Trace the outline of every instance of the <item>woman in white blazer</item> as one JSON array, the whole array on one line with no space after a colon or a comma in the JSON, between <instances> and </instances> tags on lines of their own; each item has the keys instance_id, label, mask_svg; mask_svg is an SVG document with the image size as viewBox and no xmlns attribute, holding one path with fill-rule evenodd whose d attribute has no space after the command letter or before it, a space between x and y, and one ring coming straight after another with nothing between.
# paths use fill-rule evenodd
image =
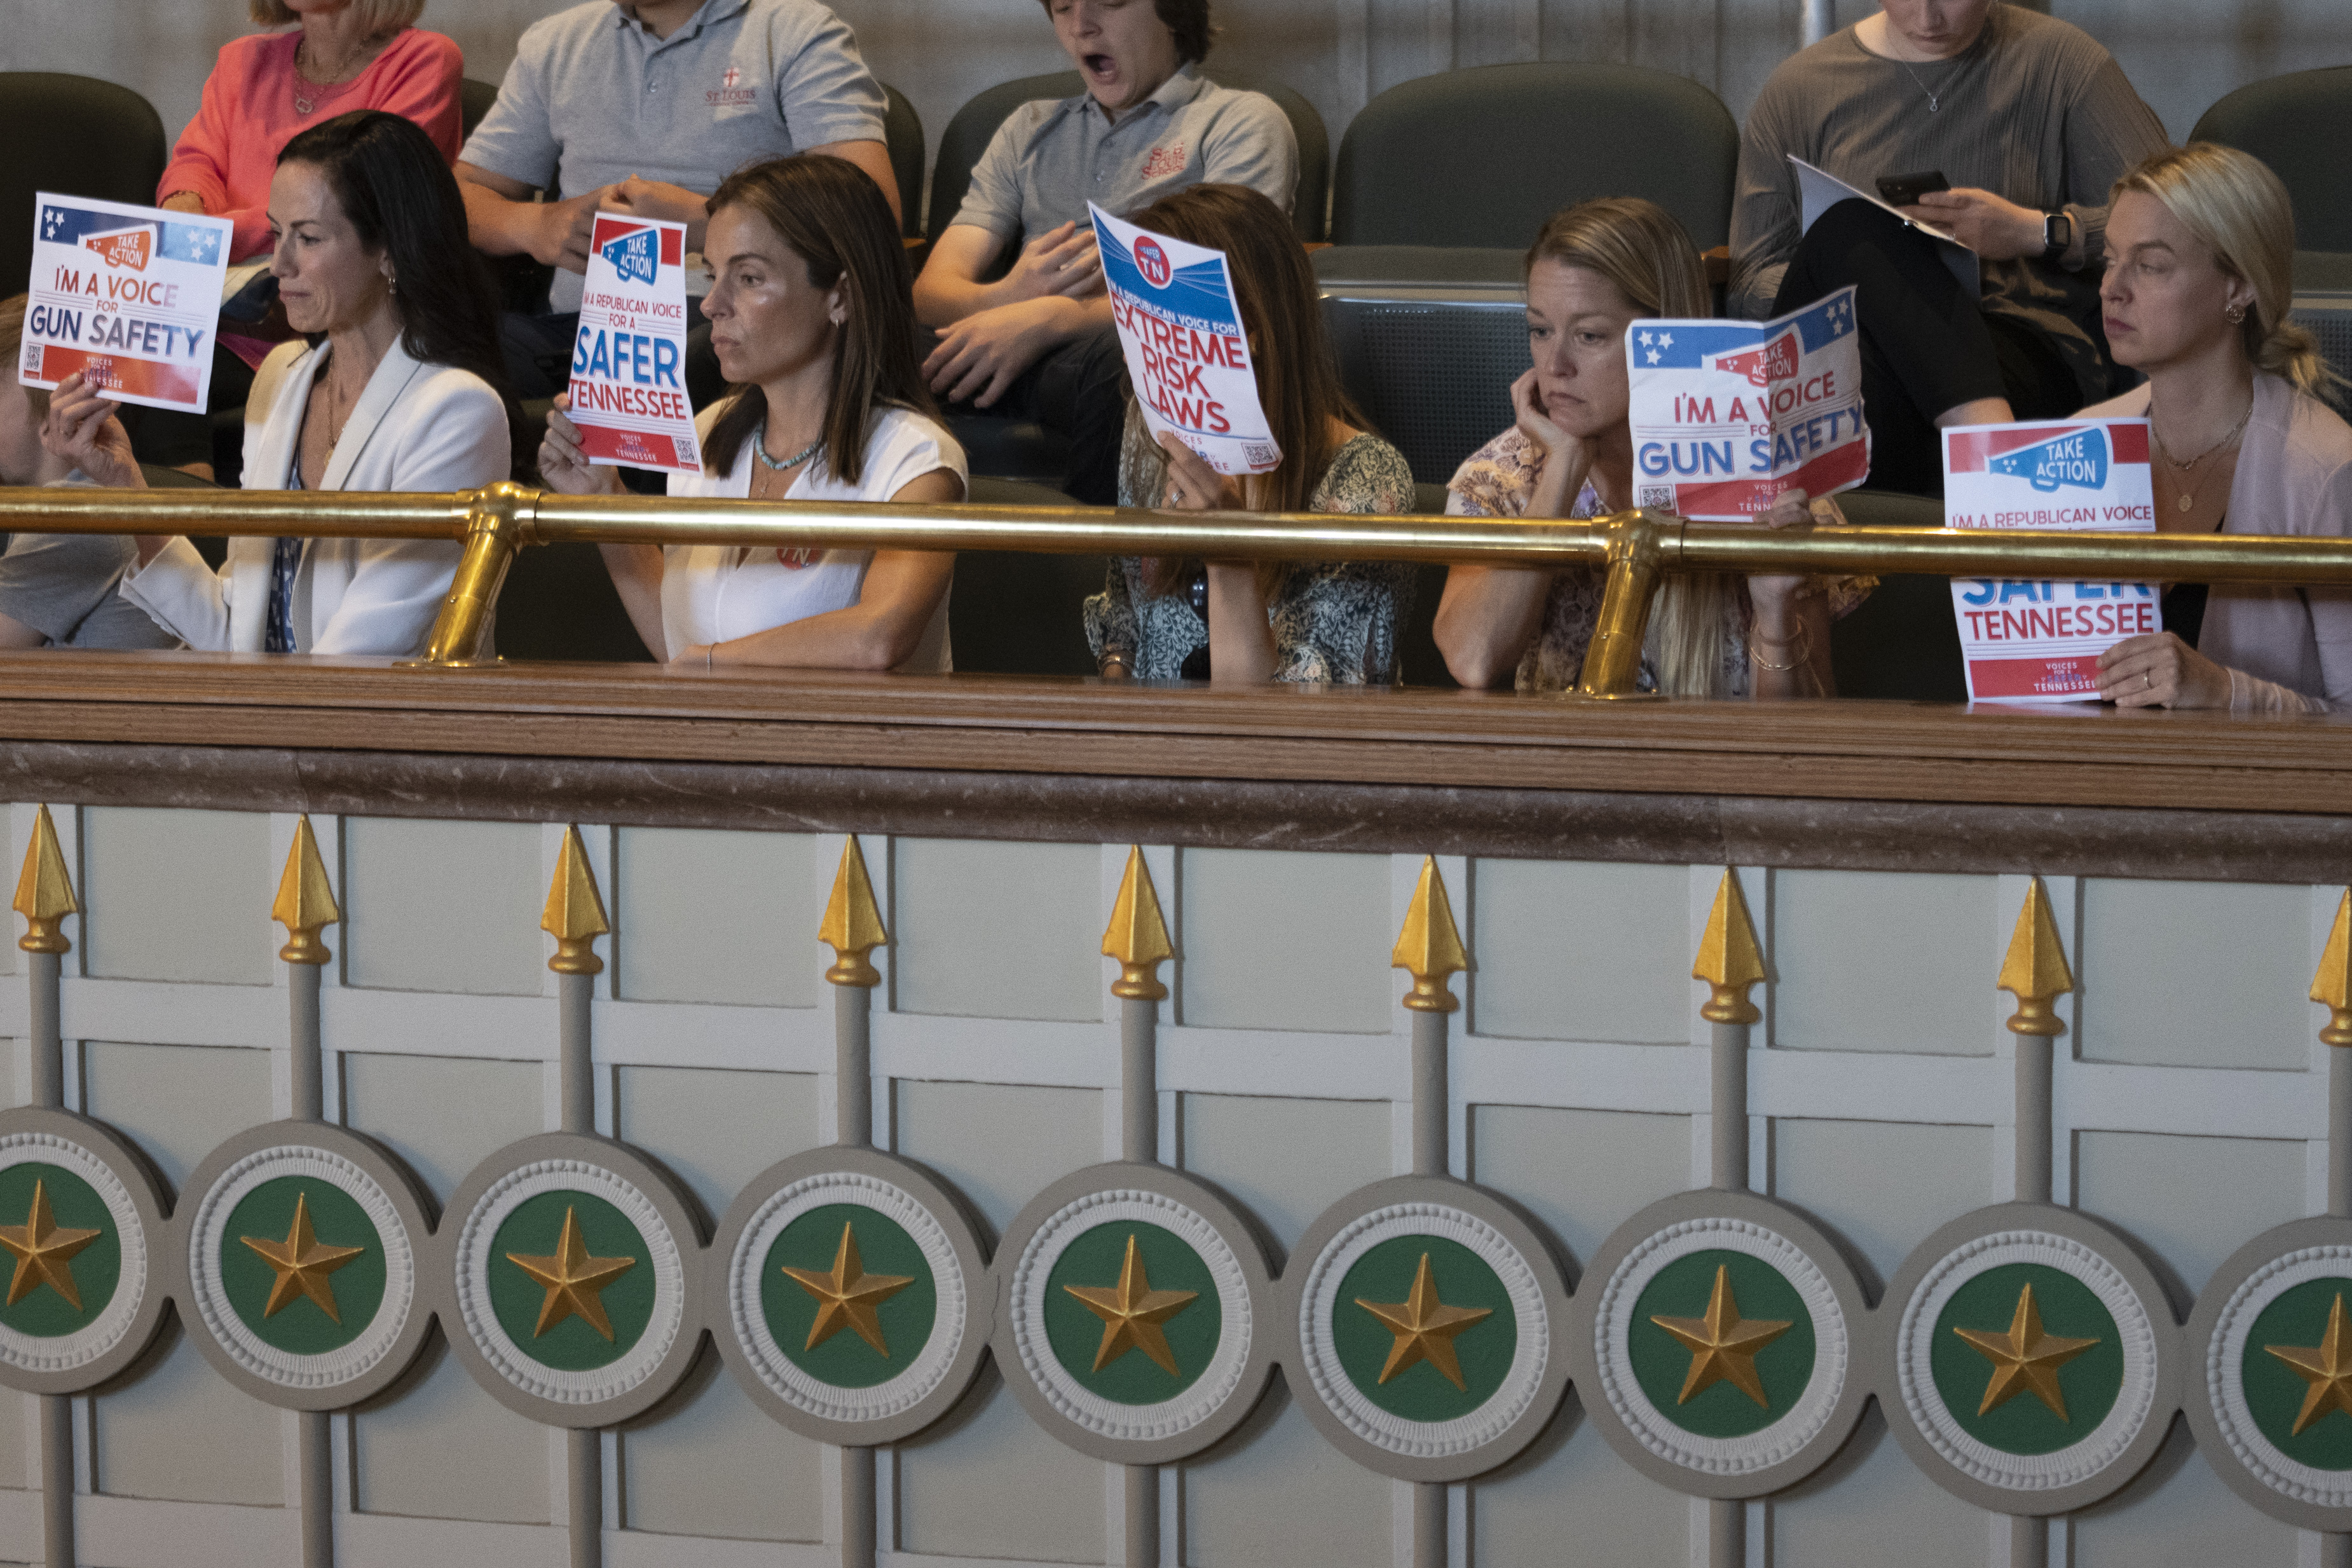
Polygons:
<instances>
[{"instance_id":1,"label":"woman in white blazer","mask_svg":"<svg viewBox=\"0 0 2352 1568\"><path fill-rule=\"evenodd\" d=\"M271 265L290 326L305 336L274 350L258 371L246 413L244 488L437 492L474 488L509 476L513 455L496 331L497 302L467 242L463 205L451 174L427 136L401 116L370 110L337 117L289 142L272 181L268 214L276 246ZM236 538L215 573L184 538L143 537L121 593L195 650L405 656L422 650L461 556L457 541ZM56 390L43 441L101 485L138 487L143 481L110 403L76 376Z\"/></svg>"},{"instance_id":2,"label":"woman in white blazer","mask_svg":"<svg viewBox=\"0 0 2352 1568\"><path fill-rule=\"evenodd\" d=\"M961 448L937 421L916 353L908 270L896 223L877 185L856 165L823 153L766 161L732 175L710 196L707 247L715 282L701 308L713 324L712 345L732 391L697 421L706 473L668 476L668 495L937 505L963 499L967 467ZM641 638L658 660L697 670L730 664L936 672L952 667L946 621L953 554L907 550L794 550L705 547L604 546L608 570ZM580 495L617 489L616 470L587 462L577 426L560 412L551 418L539 465L549 487Z\"/></svg>"}]
</instances>

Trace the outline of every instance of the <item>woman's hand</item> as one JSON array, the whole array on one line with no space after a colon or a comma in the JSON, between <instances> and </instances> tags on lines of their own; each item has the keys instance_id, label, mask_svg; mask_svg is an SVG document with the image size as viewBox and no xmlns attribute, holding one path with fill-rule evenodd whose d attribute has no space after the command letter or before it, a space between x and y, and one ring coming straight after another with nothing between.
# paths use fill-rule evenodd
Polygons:
<instances>
[{"instance_id":1,"label":"woman's hand","mask_svg":"<svg viewBox=\"0 0 2352 1568\"><path fill-rule=\"evenodd\" d=\"M2232 695L2230 671L2201 655L2171 631L2128 638L2110 647L2099 656L2100 696L2120 707L2228 708Z\"/></svg>"},{"instance_id":2,"label":"woman's hand","mask_svg":"<svg viewBox=\"0 0 2352 1568\"><path fill-rule=\"evenodd\" d=\"M185 190L173 193L160 204L165 210L202 214L205 210L204 197L194 192Z\"/></svg>"},{"instance_id":3,"label":"woman's hand","mask_svg":"<svg viewBox=\"0 0 2352 1568\"><path fill-rule=\"evenodd\" d=\"M583 450L580 429L565 416L570 402L568 393L556 396L539 455L540 472L546 487L569 495L611 494L619 490L617 468L592 465Z\"/></svg>"},{"instance_id":4,"label":"woman's hand","mask_svg":"<svg viewBox=\"0 0 2352 1568\"><path fill-rule=\"evenodd\" d=\"M136 488L146 486L127 434L116 415L117 406L76 371L58 385L51 394L50 407L40 432L43 445L51 455L70 461L92 483L101 486Z\"/></svg>"},{"instance_id":5,"label":"woman's hand","mask_svg":"<svg viewBox=\"0 0 2352 1568\"><path fill-rule=\"evenodd\" d=\"M1962 188L1923 193L1917 205L1903 209L1904 216L1950 235L1989 261L2039 257L2044 250L2044 215L1981 189Z\"/></svg>"},{"instance_id":6,"label":"woman's hand","mask_svg":"<svg viewBox=\"0 0 2352 1568\"><path fill-rule=\"evenodd\" d=\"M1845 518L1830 498L1810 501L1801 487L1781 492L1771 507L1756 520L1765 527L1775 529L1820 526L1842 526ZM1803 588L1809 580L1807 574L1752 574L1747 579L1751 601L1759 610L1784 608Z\"/></svg>"},{"instance_id":7,"label":"woman's hand","mask_svg":"<svg viewBox=\"0 0 2352 1568\"><path fill-rule=\"evenodd\" d=\"M1171 433L1161 433L1157 441L1169 461L1160 506L1166 508L1197 511L1218 509L1246 509L1240 479L1221 474Z\"/></svg>"},{"instance_id":8,"label":"woman's hand","mask_svg":"<svg viewBox=\"0 0 2352 1568\"><path fill-rule=\"evenodd\" d=\"M1549 459L1568 459L1581 444L1554 423L1543 404L1536 371L1530 369L1511 383L1510 395L1517 429Z\"/></svg>"}]
</instances>

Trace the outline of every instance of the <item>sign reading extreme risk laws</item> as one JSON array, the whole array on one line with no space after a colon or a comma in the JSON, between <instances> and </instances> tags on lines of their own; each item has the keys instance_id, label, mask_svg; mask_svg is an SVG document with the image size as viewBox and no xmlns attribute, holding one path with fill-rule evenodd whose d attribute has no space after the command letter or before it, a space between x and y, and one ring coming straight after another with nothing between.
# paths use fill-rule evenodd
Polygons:
<instances>
[{"instance_id":1,"label":"sign reading extreme risk laws","mask_svg":"<svg viewBox=\"0 0 2352 1568\"><path fill-rule=\"evenodd\" d=\"M2147 424L2144 419L2072 420L1949 428L1945 432L1946 519L1948 528L2152 532L2154 518ZM2043 703L2097 699L2097 656L2118 641L2163 630L2157 588L2137 582L1954 579L1951 587L1971 700Z\"/></svg>"},{"instance_id":2,"label":"sign reading extreme risk laws","mask_svg":"<svg viewBox=\"0 0 2352 1568\"><path fill-rule=\"evenodd\" d=\"M1870 469L1870 436L1864 412L1852 286L1792 313L1762 324L1703 319L1634 320L1626 334L1637 503L1701 520L1744 521L1768 510L1783 492L1797 488L1815 498L1862 485Z\"/></svg>"},{"instance_id":3,"label":"sign reading extreme risk laws","mask_svg":"<svg viewBox=\"0 0 2352 1568\"><path fill-rule=\"evenodd\" d=\"M702 471L692 412L683 377L688 321L683 265L686 225L599 213L595 218L571 374L569 418L581 429L583 449L593 463L697 474Z\"/></svg>"},{"instance_id":4,"label":"sign reading extreme risk laws","mask_svg":"<svg viewBox=\"0 0 2352 1568\"><path fill-rule=\"evenodd\" d=\"M1277 466L1283 455L1262 411L1255 373L1224 254L1127 225L1090 204L1103 273L1137 398L1152 435L1171 433L1222 475L1264 473Z\"/></svg>"},{"instance_id":5,"label":"sign reading extreme risk laws","mask_svg":"<svg viewBox=\"0 0 2352 1568\"><path fill-rule=\"evenodd\" d=\"M116 402L199 413L205 412L233 225L224 219L44 193L37 195L34 249L18 380L26 386L50 390L78 371Z\"/></svg>"}]
</instances>

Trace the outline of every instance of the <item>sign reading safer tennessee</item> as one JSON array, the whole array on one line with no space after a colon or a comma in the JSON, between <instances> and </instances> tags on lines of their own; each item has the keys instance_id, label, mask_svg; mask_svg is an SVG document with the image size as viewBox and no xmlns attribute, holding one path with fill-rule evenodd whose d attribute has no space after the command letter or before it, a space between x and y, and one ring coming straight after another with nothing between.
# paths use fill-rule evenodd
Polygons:
<instances>
[{"instance_id":1,"label":"sign reading safer tennessee","mask_svg":"<svg viewBox=\"0 0 2352 1568\"><path fill-rule=\"evenodd\" d=\"M1172 434L1222 475L1264 473L1277 466L1283 455L1266 421L1224 254L1127 225L1090 204L1104 278L1139 405L1152 434Z\"/></svg>"},{"instance_id":2,"label":"sign reading safer tennessee","mask_svg":"<svg viewBox=\"0 0 2352 1568\"><path fill-rule=\"evenodd\" d=\"M2147 532L2155 528L2148 434L2145 419L2071 420L1951 428L1945 431L1946 520L1948 528ZM1954 580L1951 586L1970 700L2037 703L2097 699L2097 656L2121 640L2163 630L2158 590L2146 582Z\"/></svg>"},{"instance_id":3,"label":"sign reading safer tennessee","mask_svg":"<svg viewBox=\"0 0 2352 1568\"><path fill-rule=\"evenodd\" d=\"M1769 509L1781 493L1799 488L1813 498L1860 486L1869 473L1870 437L1864 410L1852 286L1792 313L1761 324L1706 319L1641 319L1625 334L1637 503L1701 520L1744 521Z\"/></svg>"},{"instance_id":4,"label":"sign reading safer tennessee","mask_svg":"<svg viewBox=\"0 0 2352 1568\"><path fill-rule=\"evenodd\" d=\"M26 386L51 390L77 371L116 402L200 413L206 408L220 304L234 228L228 220L46 193L36 195L34 248L18 379Z\"/></svg>"},{"instance_id":5,"label":"sign reading safer tennessee","mask_svg":"<svg viewBox=\"0 0 2352 1568\"><path fill-rule=\"evenodd\" d=\"M693 415L685 383L685 349L688 322L683 262L686 227L682 224L601 214L595 219L571 373L569 418L582 430L583 448L593 463L698 474L701 470Z\"/></svg>"}]
</instances>

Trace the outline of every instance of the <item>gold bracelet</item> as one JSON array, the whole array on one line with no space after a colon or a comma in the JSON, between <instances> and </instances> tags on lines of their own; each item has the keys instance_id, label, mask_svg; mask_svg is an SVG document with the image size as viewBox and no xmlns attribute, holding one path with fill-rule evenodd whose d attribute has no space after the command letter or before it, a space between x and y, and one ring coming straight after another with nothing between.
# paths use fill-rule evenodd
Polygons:
<instances>
[{"instance_id":1,"label":"gold bracelet","mask_svg":"<svg viewBox=\"0 0 2352 1568\"><path fill-rule=\"evenodd\" d=\"M1752 665L1758 669L1783 673L1802 667L1809 663L1812 652L1809 626L1801 621L1798 624L1799 636L1790 640L1762 639L1784 646L1798 646L1801 650L1791 662L1785 664L1774 664L1761 657L1757 649L1758 635L1751 625L1747 643L1747 653Z\"/></svg>"}]
</instances>

